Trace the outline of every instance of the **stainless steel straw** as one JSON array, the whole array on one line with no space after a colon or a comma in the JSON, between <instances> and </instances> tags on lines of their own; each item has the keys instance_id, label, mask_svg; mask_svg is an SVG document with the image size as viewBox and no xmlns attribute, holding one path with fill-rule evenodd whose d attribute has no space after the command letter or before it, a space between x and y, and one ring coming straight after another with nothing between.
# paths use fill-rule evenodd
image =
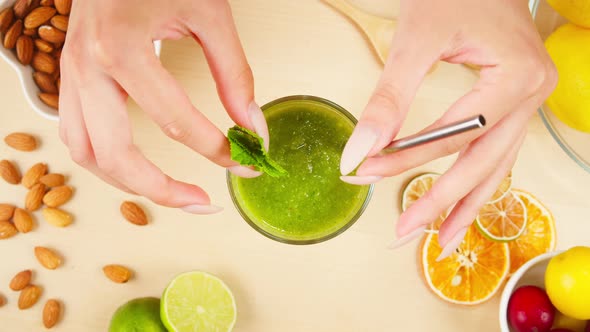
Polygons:
<instances>
[{"instance_id":1,"label":"stainless steel straw","mask_svg":"<svg viewBox=\"0 0 590 332\"><path fill-rule=\"evenodd\" d=\"M425 132L415 134L401 139L395 140L382 150L381 154L387 154L410 148L427 143L463 133L475 129L482 128L486 125L486 121L483 115L478 115L473 117Z\"/></svg>"}]
</instances>

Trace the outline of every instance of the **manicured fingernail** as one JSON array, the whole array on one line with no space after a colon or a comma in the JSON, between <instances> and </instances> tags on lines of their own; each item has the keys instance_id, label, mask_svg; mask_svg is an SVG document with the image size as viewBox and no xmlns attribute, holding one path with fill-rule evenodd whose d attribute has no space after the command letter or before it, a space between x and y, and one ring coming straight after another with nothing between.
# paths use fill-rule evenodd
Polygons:
<instances>
[{"instance_id":1,"label":"manicured fingernail","mask_svg":"<svg viewBox=\"0 0 590 332\"><path fill-rule=\"evenodd\" d=\"M346 144L343 151L340 164L340 170L342 175L350 174L366 157L377 141L379 134L377 130L371 127L360 124L354 130L350 138Z\"/></svg>"},{"instance_id":2,"label":"manicured fingernail","mask_svg":"<svg viewBox=\"0 0 590 332\"><path fill-rule=\"evenodd\" d=\"M450 256L459 246L462 242L468 230L468 228L464 228L460 230L448 241L448 242L443 248L443 249L436 261L438 262Z\"/></svg>"},{"instance_id":3,"label":"manicured fingernail","mask_svg":"<svg viewBox=\"0 0 590 332\"><path fill-rule=\"evenodd\" d=\"M187 213L204 215L213 214L220 212L224 209L223 208L218 206L212 205L191 205L180 208Z\"/></svg>"},{"instance_id":4,"label":"manicured fingernail","mask_svg":"<svg viewBox=\"0 0 590 332\"><path fill-rule=\"evenodd\" d=\"M246 178L252 178L260 176L262 173L241 165L236 166L228 167L228 170L233 174L239 177Z\"/></svg>"},{"instance_id":5,"label":"manicured fingernail","mask_svg":"<svg viewBox=\"0 0 590 332\"><path fill-rule=\"evenodd\" d=\"M381 180L383 178L380 176L341 176L340 179L344 182L355 185L366 185L373 184Z\"/></svg>"},{"instance_id":6,"label":"manicured fingernail","mask_svg":"<svg viewBox=\"0 0 590 332\"><path fill-rule=\"evenodd\" d=\"M396 249L403 246L408 243L424 234L425 232L426 226L422 226L406 235L399 238L393 242L388 246L388 249Z\"/></svg>"},{"instance_id":7,"label":"manicured fingernail","mask_svg":"<svg viewBox=\"0 0 590 332\"><path fill-rule=\"evenodd\" d=\"M254 101L249 105L248 112L248 116L254 130L259 136L263 138L265 148L268 152L269 146L269 133L267 123L262 111L258 105Z\"/></svg>"}]
</instances>

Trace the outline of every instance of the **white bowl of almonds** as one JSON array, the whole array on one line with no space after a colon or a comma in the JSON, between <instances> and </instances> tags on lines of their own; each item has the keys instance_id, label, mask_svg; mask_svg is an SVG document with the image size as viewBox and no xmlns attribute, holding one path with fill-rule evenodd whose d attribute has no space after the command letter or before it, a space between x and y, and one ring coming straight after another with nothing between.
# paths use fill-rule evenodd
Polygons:
<instances>
[{"instance_id":1,"label":"white bowl of almonds","mask_svg":"<svg viewBox=\"0 0 590 332\"><path fill-rule=\"evenodd\" d=\"M25 97L33 110L45 118L58 121L59 117L58 110L60 78L60 71L59 64L61 53L61 49L66 38L69 16L72 0L0 0L0 56L14 68L18 74ZM160 41L154 42L156 54L160 52Z\"/></svg>"}]
</instances>

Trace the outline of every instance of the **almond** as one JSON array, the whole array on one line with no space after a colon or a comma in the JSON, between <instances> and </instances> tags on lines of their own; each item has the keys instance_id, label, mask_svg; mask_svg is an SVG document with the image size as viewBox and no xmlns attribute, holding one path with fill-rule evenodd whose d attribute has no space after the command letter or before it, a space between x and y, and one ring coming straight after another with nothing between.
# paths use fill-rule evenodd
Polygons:
<instances>
[{"instance_id":1,"label":"almond","mask_svg":"<svg viewBox=\"0 0 590 332\"><path fill-rule=\"evenodd\" d=\"M31 37L37 37L37 29L24 29L23 32L24 35Z\"/></svg>"},{"instance_id":2,"label":"almond","mask_svg":"<svg viewBox=\"0 0 590 332\"><path fill-rule=\"evenodd\" d=\"M131 279L133 273L129 269L125 267L120 265L113 264L109 265L103 267L103 271L106 277L116 283L125 283Z\"/></svg>"},{"instance_id":3,"label":"almond","mask_svg":"<svg viewBox=\"0 0 590 332\"><path fill-rule=\"evenodd\" d=\"M34 42L35 45L38 50L42 52L49 53L53 52L54 51L54 47L53 44L41 39L35 39Z\"/></svg>"},{"instance_id":4,"label":"almond","mask_svg":"<svg viewBox=\"0 0 590 332\"><path fill-rule=\"evenodd\" d=\"M33 10L26 16L24 20L24 24L25 28L29 28L33 29L38 27L49 21L56 13L56 9L52 7L46 7L42 6Z\"/></svg>"},{"instance_id":5,"label":"almond","mask_svg":"<svg viewBox=\"0 0 590 332\"><path fill-rule=\"evenodd\" d=\"M31 189L35 184L39 183L40 178L47 173L47 165L43 163L38 163L34 165L33 165L24 175L21 182L26 188Z\"/></svg>"},{"instance_id":6,"label":"almond","mask_svg":"<svg viewBox=\"0 0 590 332\"><path fill-rule=\"evenodd\" d=\"M145 213L142 208L135 203L128 201L124 201L120 207L120 211L124 218L128 221L136 225L143 226L148 224L147 217Z\"/></svg>"},{"instance_id":7,"label":"almond","mask_svg":"<svg viewBox=\"0 0 590 332\"><path fill-rule=\"evenodd\" d=\"M31 280L32 276L32 271L30 270L24 270L15 275L12 279L9 286L13 291L19 291L23 290L26 286L28 286Z\"/></svg>"},{"instance_id":8,"label":"almond","mask_svg":"<svg viewBox=\"0 0 590 332\"><path fill-rule=\"evenodd\" d=\"M54 4L58 12L62 15L68 15L70 12L72 4L72 0L54 0Z\"/></svg>"},{"instance_id":9,"label":"almond","mask_svg":"<svg viewBox=\"0 0 590 332\"><path fill-rule=\"evenodd\" d=\"M12 22L14 18L14 13L13 8L9 7L0 11L0 34L4 34L9 28L12 24Z\"/></svg>"},{"instance_id":10,"label":"almond","mask_svg":"<svg viewBox=\"0 0 590 332\"><path fill-rule=\"evenodd\" d=\"M43 310L43 318L42 316L44 326L49 329L55 326L59 320L61 313L61 303L54 299L49 299L46 303Z\"/></svg>"},{"instance_id":11,"label":"almond","mask_svg":"<svg viewBox=\"0 0 590 332\"><path fill-rule=\"evenodd\" d=\"M0 204L0 221L8 221L12 218L14 214L15 206L14 206L10 204Z\"/></svg>"},{"instance_id":12,"label":"almond","mask_svg":"<svg viewBox=\"0 0 590 332\"><path fill-rule=\"evenodd\" d=\"M25 198L25 206L26 210L30 211L34 211L38 210L41 206L43 201L43 197L46 192L46 186L41 183L37 183L30 189Z\"/></svg>"},{"instance_id":13,"label":"almond","mask_svg":"<svg viewBox=\"0 0 590 332\"><path fill-rule=\"evenodd\" d=\"M68 213L60 209L48 207L42 210L42 214L45 220L50 224L56 227L66 227L72 223L73 217Z\"/></svg>"},{"instance_id":14,"label":"almond","mask_svg":"<svg viewBox=\"0 0 590 332\"><path fill-rule=\"evenodd\" d=\"M4 160L0 161L0 176L7 182L11 184L16 184L20 183L21 179L21 175L19 171L13 163L7 160Z\"/></svg>"},{"instance_id":15,"label":"almond","mask_svg":"<svg viewBox=\"0 0 590 332\"><path fill-rule=\"evenodd\" d=\"M36 52L33 57L31 64L34 69L38 71L50 74L54 73L57 67L55 59L50 55L46 53L42 52Z\"/></svg>"},{"instance_id":16,"label":"almond","mask_svg":"<svg viewBox=\"0 0 590 332\"><path fill-rule=\"evenodd\" d=\"M0 295L0 307L4 306L6 303L6 299L1 293Z\"/></svg>"},{"instance_id":17,"label":"almond","mask_svg":"<svg viewBox=\"0 0 590 332\"><path fill-rule=\"evenodd\" d=\"M64 185L65 181L65 179L64 175L56 173L51 173L45 175L41 177L39 181L44 184L48 187L56 187Z\"/></svg>"},{"instance_id":18,"label":"almond","mask_svg":"<svg viewBox=\"0 0 590 332\"><path fill-rule=\"evenodd\" d=\"M30 214L25 210L18 208L17 208L14 213L14 221L13 219L14 224L18 231L22 233L26 233L30 232L33 228L34 224L33 225L33 220Z\"/></svg>"},{"instance_id":19,"label":"almond","mask_svg":"<svg viewBox=\"0 0 590 332\"><path fill-rule=\"evenodd\" d=\"M21 34L23 30L23 25L22 20L16 20L8 30L5 35L4 38L4 47L8 49L12 49L15 48L18 38Z\"/></svg>"},{"instance_id":20,"label":"almond","mask_svg":"<svg viewBox=\"0 0 590 332\"><path fill-rule=\"evenodd\" d=\"M42 289L35 285L29 285L22 290L19 297L18 304L18 309L24 310L29 308L36 304L42 293Z\"/></svg>"},{"instance_id":21,"label":"almond","mask_svg":"<svg viewBox=\"0 0 590 332\"><path fill-rule=\"evenodd\" d=\"M54 43L63 43L65 40L66 36L64 32L52 26L48 25L42 25L38 30L39 37L49 42Z\"/></svg>"},{"instance_id":22,"label":"almond","mask_svg":"<svg viewBox=\"0 0 590 332\"><path fill-rule=\"evenodd\" d=\"M26 65L30 64L33 56L34 50L34 46L33 41L31 37L25 35L21 35L17 40L16 47L17 58L21 64Z\"/></svg>"},{"instance_id":23,"label":"almond","mask_svg":"<svg viewBox=\"0 0 590 332\"><path fill-rule=\"evenodd\" d=\"M68 186L60 186L54 188L47 192L43 198L43 202L46 206L51 207L58 207L64 204L69 201L72 196L73 192L72 188Z\"/></svg>"},{"instance_id":24,"label":"almond","mask_svg":"<svg viewBox=\"0 0 590 332\"><path fill-rule=\"evenodd\" d=\"M68 27L69 20L68 16L60 15L56 15L51 18L50 23L56 28L64 32L66 32Z\"/></svg>"},{"instance_id":25,"label":"almond","mask_svg":"<svg viewBox=\"0 0 590 332\"><path fill-rule=\"evenodd\" d=\"M14 5L13 7L14 11L14 14L19 18L23 18L30 12L32 5L32 0L17 0Z\"/></svg>"},{"instance_id":26,"label":"almond","mask_svg":"<svg viewBox=\"0 0 590 332\"><path fill-rule=\"evenodd\" d=\"M47 248L38 246L34 250L37 259L41 265L48 269L53 270L60 266L62 262L61 257L51 250Z\"/></svg>"},{"instance_id":27,"label":"almond","mask_svg":"<svg viewBox=\"0 0 590 332\"><path fill-rule=\"evenodd\" d=\"M16 228L11 222L7 221L0 221L0 240L5 239L11 238L12 237L18 233L18 231Z\"/></svg>"},{"instance_id":28,"label":"almond","mask_svg":"<svg viewBox=\"0 0 590 332\"><path fill-rule=\"evenodd\" d=\"M27 152L35 150L37 147L37 142L35 137L29 134L20 132L16 132L8 135L4 138L5 143L9 146L17 150Z\"/></svg>"},{"instance_id":29,"label":"almond","mask_svg":"<svg viewBox=\"0 0 590 332\"><path fill-rule=\"evenodd\" d=\"M53 80L53 78L49 75L45 73L39 72L34 72L33 74L33 78L37 86L42 92L47 93L51 93L55 94L58 93L57 87Z\"/></svg>"},{"instance_id":30,"label":"almond","mask_svg":"<svg viewBox=\"0 0 590 332\"><path fill-rule=\"evenodd\" d=\"M54 6L54 0L40 0L40 5L43 6Z\"/></svg>"},{"instance_id":31,"label":"almond","mask_svg":"<svg viewBox=\"0 0 590 332\"><path fill-rule=\"evenodd\" d=\"M44 93L40 93L39 96L40 100L50 107L51 107L57 110L59 107L59 98L58 94Z\"/></svg>"}]
</instances>

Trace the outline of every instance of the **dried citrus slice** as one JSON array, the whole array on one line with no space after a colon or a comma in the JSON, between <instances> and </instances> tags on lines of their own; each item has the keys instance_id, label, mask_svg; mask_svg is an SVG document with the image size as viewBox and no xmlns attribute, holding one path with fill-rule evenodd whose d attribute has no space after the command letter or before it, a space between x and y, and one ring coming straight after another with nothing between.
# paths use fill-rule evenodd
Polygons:
<instances>
[{"instance_id":1,"label":"dried citrus slice","mask_svg":"<svg viewBox=\"0 0 590 332\"><path fill-rule=\"evenodd\" d=\"M410 180L403 190L402 195L402 199L401 206L403 211L407 210L412 204L424 195L427 191L431 189L434 183L440 176L440 174L434 173L425 173L417 176ZM431 230L438 230L443 221L446 219L447 213L444 213L426 229Z\"/></svg>"},{"instance_id":2,"label":"dried citrus slice","mask_svg":"<svg viewBox=\"0 0 590 332\"><path fill-rule=\"evenodd\" d=\"M519 197L511 192L508 192L502 199L497 202L484 205L479 212L475 224L485 237L493 241L507 242L517 239L524 231L526 227L527 215L527 210L525 205Z\"/></svg>"},{"instance_id":3,"label":"dried citrus slice","mask_svg":"<svg viewBox=\"0 0 590 332\"><path fill-rule=\"evenodd\" d=\"M442 251L438 243L438 235L433 233L426 235L421 248L421 264L426 283L431 290L442 299L452 303L466 305L474 305L484 302L494 296L501 287L508 274L510 265L509 249L506 243L488 241L481 233L476 230L475 226L471 226L459 248L450 256L438 262L436 260Z\"/></svg>"},{"instance_id":4,"label":"dried citrus slice","mask_svg":"<svg viewBox=\"0 0 590 332\"><path fill-rule=\"evenodd\" d=\"M510 172L502 181L499 185L496 191L490 199L488 203L494 203L500 200L506 196L506 195L510 190L512 186L512 172Z\"/></svg>"},{"instance_id":5,"label":"dried citrus slice","mask_svg":"<svg viewBox=\"0 0 590 332\"><path fill-rule=\"evenodd\" d=\"M518 268L531 259L541 254L554 250L556 245L556 234L554 218L550 211L537 199L529 193L518 189L514 189L511 191L522 200L527 210L527 225L522 235L515 240L508 243L510 250L510 258L511 264L510 273L514 273Z\"/></svg>"}]
</instances>

